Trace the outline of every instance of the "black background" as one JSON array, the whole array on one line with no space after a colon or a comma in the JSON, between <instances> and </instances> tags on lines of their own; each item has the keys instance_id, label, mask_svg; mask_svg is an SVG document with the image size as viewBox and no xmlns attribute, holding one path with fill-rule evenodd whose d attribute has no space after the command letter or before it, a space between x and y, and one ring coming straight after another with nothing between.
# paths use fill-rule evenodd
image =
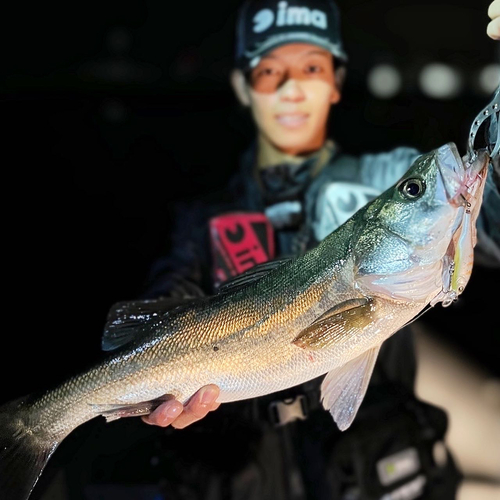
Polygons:
<instances>
[{"instance_id":1,"label":"black background","mask_svg":"<svg viewBox=\"0 0 500 500\"><path fill-rule=\"evenodd\" d=\"M87 365L100 357L100 337L108 309L116 301L135 298L153 260L167 248L173 201L195 198L222 185L236 166L239 152L251 141L253 130L249 117L236 103L227 80L231 66L236 2L219 0L210 2L120 1L111 0L101 3L73 2L3 7L0 115L2 130L4 298L0 372L0 402L42 388ZM422 1L386 0L339 0L344 41L350 60L342 102L332 111L331 134L345 150L356 154L407 145L426 151L453 140L464 153L468 126L489 97L477 90L477 72L486 64L498 60L499 44L486 37L488 0ZM439 306L422 318L473 360L499 376L500 328L498 324L498 271L476 267L471 282L459 302L446 310ZM464 89L457 98L441 101L425 97L418 88L418 71L428 62L445 62L459 68L465 79ZM369 69L379 62L391 62L401 69L405 81L399 96L387 101L372 97L365 86Z\"/></svg>"}]
</instances>

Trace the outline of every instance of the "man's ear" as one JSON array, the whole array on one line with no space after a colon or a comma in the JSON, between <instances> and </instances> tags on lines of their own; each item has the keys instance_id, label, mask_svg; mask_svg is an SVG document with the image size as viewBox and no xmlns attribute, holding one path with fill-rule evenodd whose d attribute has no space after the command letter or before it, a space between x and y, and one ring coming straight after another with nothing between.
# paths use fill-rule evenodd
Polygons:
<instances>
[{"instance_id":1,"label":"man's ear","mask_svg":"<svg viewBox=\"0 0 500 500\"><path fill-rule=\"evenodd\" d=\"M346 76L346 66L341 66L335 69L335 82L336 92L333 93L331 103L336 104L340 101L343 87Z\"/></svg>"},{"instance_id":2,"label":"man's ear","mask_svg":"<svg viewBox=\"0 0 500 500\"><path fill-rule=\"evenodd\" d=\"M234 91L239 102L244 106L250 106L250 98L247 85L246 79L242 71L238 69L233 69L230 75L230 79L231 85Z\"/></svg>"},{"instance_id":3,"label":"man's ear","mask_svg":"<svg viewBox=\"0 0 500 500\"><path fill-rule=\"evenodd\" d=\"M335 69L335 78L337 86L337 87L341 92L342 90L346 76L346 68L345 66L341 66Z\"/></svg>"}]
</instances>

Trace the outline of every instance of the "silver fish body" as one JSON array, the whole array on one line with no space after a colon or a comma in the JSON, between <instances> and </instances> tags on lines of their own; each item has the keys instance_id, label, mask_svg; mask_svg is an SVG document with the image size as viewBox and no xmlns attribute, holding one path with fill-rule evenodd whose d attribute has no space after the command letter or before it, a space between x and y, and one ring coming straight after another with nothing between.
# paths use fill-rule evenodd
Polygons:
<instances>
[{"instance_id":1,"label":"silver fish body","mask_svg":"<svg viewBox=\"0 0 500 500\"><path fill-rule=\"evenodd\" d=\"M391 299L380 301L376 313L361 335L355 335L325 348L312 351L299 348L292 342L300 333L335 304L366 297L357 285L353 271L355 264L347 245L333 260L325 243L305 256L286 263L258 281L234 292L222 293L197 302L187 309L168 311L156 321L151 334L125 347L94 368L69 380L55 390L47 393L30 407L44 416L38 425L56 438L60 438L82 423L104 412L157 399L168 392L183 402L207 382L217 384L221 390L219 401L227 402L260 396L302 383L342 365L373 346L379 344L392 333L396 319L404 324L422 309L421 303L411 304ZM344 225L338 236L351 233L353 222ZM271 293L276 287L284 293Z\"/></svg>"},{"instance_id":2,"label":"silver fish body","mask_svg":"<svg viewBox=\"0 0 500 500\"><path fill-rule=\"evenodd\" d=\"M400 181L366 206L312 250L302 256L272 265L267 273L253 272L222 288L216 295L173 305L167 300L122 303L113 308L105 329L104 346L111 352L103 362L42 395L24 398L0 409L0 493L10 487L12 500L27 498L46 462L57 446L73 429L96 416L103 415L110 420L123 416L147 414L164 394L172 394L183 403L204 384L213 383L221 387L220 401L224 403L268 394L326 374L322 387L323 404L343 431L350 425L364 396L381 344L430 305L447 298L450 246L463 225L466 203L474 204L473 213L477 218L488 161L487 155L479 155L474 164L466 168L452 143L419 158ZM28 454L34 455L34 463L21 482L15 472L16 463Z\"/></svg>"}]
</instances>

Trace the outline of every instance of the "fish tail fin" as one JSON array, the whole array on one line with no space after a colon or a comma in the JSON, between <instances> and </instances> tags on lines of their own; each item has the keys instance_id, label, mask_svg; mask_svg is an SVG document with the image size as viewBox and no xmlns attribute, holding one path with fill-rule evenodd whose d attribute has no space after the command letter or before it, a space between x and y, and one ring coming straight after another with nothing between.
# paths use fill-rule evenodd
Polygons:
<instances>
[{"instance_id":1,"label":"fish tail fin","mask_svg":"<svg viewBox=\"0 0 500 500\"><path fill-rule=\"evenodd\" d=\"M0 407L0 498L12 500L27 500L47 463L60 442L49 439L45 436L31 432L29 412L24 409L28 398L21 398Z\"/></svg>"}]
</instances>

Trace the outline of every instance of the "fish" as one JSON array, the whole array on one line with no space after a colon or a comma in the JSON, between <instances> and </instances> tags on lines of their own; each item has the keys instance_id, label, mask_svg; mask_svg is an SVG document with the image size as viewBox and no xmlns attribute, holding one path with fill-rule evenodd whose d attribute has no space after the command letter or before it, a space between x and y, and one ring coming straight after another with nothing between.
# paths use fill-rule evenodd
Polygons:
<instances>
[{"instance_id":1,"label":"fish","mask_svg":"<svg viewBox=\"0 0 500 500\"><path fill-rule=\"evenodd\" d=\"M418 157L401 179L355 214L310 251L299 256L264 263L222 285L215 295L188 299L162 298L155 300L119 302L110 309L101 342L106 355L91 368L69 378L50 390L24 397L0 407L0 498L27 500L45 466L61 442L78 426L102 415L108 421L151 413L168 393L184 403L203 385L216 384L220 389L219 403L228 403L273 393L324 375L321 390L321 402L342 431L350 427L364 397L382 343L434 304L455 299L469 274L475 239L475 224L480 208L489 161L488 150L479 151L472 163L464 160L451 142Z\"/></svg>"}]
</instances>

